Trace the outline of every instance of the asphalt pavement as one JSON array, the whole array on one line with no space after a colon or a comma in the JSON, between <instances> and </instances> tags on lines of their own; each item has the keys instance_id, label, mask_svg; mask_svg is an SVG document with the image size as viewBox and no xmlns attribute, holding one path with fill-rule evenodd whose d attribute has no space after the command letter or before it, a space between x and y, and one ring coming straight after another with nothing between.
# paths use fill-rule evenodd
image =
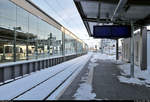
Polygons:
<instances>
[{"instance_id":1,"label":"asphalt pavement","mask_svg":"<svg viewBox=\"0 0 150 102\"><path fill-rule=\"evenodd\" d=\"M93 79L92 85L93 91L91 92L96 93L96 95L95 99L110 100L129 100L146 99L150 99L150 88L144 86L138 85L128 84L124 83L120 83L120 82L117 77L119 75L121 70L117 67L119 66L114 62L116 61L106 60L97 60L98 65L94 68ZM82 83L81 80L81 79L85 74L88 70L88 62L85 67L76 78L59 99L62 100L74 100L73 96L78 88L80 83Z\"/></svg>"}]
</instances>

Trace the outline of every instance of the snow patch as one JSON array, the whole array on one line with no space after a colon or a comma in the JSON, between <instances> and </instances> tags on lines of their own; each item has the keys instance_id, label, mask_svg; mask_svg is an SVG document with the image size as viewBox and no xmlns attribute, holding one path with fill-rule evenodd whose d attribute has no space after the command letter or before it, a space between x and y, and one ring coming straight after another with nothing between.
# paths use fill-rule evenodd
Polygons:
<instances>
[{"instance_id":1,"label":"snow patch","mask_svg":"<svg viewBox=\"0 0 150 102\"><path fill-rule=\"evenodd\" d=\"M116 56L115 55L111 55L99 53L97 53L94 57L98 59L105 60L115 60L116 58Z\"/></svg>"},{"instance_id":2,"label":"snow patch","mask_svg":"<svg viewBox=\"0 0 150 102\"><path fill-rule=\"evenodd\" d=\"M100 57L96 55L98 54L94 54L90 61L89 66L88 64L88 69L90 71L86 73L84 77L81 78L81 82L82 82L76 92L73 97L76 99L74 100L95 100L96 94L94 93L92 93L92 89L93 91L92 86L93 72L94 68L99 64L96 63L98 58Z\"/></svg>"},{"instance_id":3,"label":"snow patch","mask_svg":"<svg viewBox=\"0 0 150 102\"><path fill-rule=\"evenodd\" d=\"M141 85L144 84L144 81L142 81L136 78L127 78L123 76L118 76L118 77L120 81L120 82L132 84L137 84Z\"/></svg>"},{"instance_id":4,"label":"snow patch","mask_svg":"<svg viewBox=\"0 0 150 102\"><path fill-rule=\"evenodd\" d=\"M80 83L80 86L77 91L77 94L76 92L74 96L76 100L91 100L95 99L96 95L95 93L91 93L92 91L92 86L86 83L82 83L81 85Z\"/></svg>"},{"instance_id":5,"label":"snow patch","mask_svg":"<svg viewBox=\"0 0 150 102\"><path fill-rule=\"evenodd\" d=\"M129 63L125 63L127 64L119 65L119 68L122 70L121 75L123 76L118 76L118 79L121 81L119 82L133 84L144 85L148 87L150 87L150 74L148 70L143 71L140 69L141 68L135 65L134 73L135 77L133 78L127 78L127 76L130 76L130 64Z\"/></svg>"}]
</instances>

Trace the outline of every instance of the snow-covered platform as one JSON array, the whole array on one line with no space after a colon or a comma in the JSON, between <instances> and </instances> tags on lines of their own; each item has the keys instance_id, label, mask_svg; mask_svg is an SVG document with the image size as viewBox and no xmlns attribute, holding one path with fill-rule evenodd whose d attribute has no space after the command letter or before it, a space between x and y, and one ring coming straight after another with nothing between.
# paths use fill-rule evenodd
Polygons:
<instances>
[{"instance_id":1,"label":"snow-covered platform","mask_svg":"<svg viewBox=\"0 0 150 102\"><path fill-rule=\"evenodd\" d=\"M68 88L64 93L59 99L62 100L109 100L127 100L146 99L150 99L150 86L149 82L150 78L150 72L149 75L147 71L141 71L140 68L136 67L135 72L135 78L130 78L130 64L125 63L120 61L116 61L115 58L115 56L110 56L105 54L95 53L94 53L92 57L88 63L85 67L83 71L82 70L78 77L78 78L74 80L74 81Z\"/></svg>"},{"instance_id":2,"label":"snow-covered platform","mask_svg":"<svg viewBox=\"0 0 150 102\"><path fill-rule=\"evenodd\" d=\"M84 66L90 58L92 54L93 53L88 53L88 54L74 59L55 66L44 69L40 71L35 72L28 76L15 81L7 84L5 85L0 86L0 100L48 100L55 99L59 98L59 97L67 87L84 67Z\"/></svg>"}]
</instances>

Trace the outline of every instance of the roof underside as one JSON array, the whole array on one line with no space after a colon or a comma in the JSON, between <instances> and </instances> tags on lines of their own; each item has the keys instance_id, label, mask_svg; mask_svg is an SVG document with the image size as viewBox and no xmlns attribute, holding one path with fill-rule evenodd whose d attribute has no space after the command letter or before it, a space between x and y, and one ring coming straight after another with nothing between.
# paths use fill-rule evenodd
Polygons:
<instances>
[{"instance_id":1,"label":"roof underside","mask_svg":"<svg viewBox=\"0 0 150 102\"><path fill-rule=\"evenodd\" d=\"M76 6L86 27L89 34L91 36L93 32L93 27L94 25L107 24L130 24L131 19L137 27L150 24L150 0L114 0L74 0Z\"/></svg>"}]
</instances>

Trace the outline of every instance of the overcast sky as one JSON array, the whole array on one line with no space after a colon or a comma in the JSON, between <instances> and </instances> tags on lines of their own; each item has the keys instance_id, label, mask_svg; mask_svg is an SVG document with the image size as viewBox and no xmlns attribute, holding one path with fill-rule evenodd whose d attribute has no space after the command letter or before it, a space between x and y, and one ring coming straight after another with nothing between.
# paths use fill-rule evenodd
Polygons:
<instances>
[{"instance_id":1,"label":"overcast sky","mask_svg":"<svg viewBox=\"0 0 150 102\"><path fill-rule=\"evenodd\" d=\"M93 38L89 38L87 31L79 14L73 1L74 0L33 0L31 1L35 4L48 14L53 18L76 35L81 39L85 41L89 46L94 46L95 44L99 44L99 40L93 40Z\"/></svg>"}]
</instances>

